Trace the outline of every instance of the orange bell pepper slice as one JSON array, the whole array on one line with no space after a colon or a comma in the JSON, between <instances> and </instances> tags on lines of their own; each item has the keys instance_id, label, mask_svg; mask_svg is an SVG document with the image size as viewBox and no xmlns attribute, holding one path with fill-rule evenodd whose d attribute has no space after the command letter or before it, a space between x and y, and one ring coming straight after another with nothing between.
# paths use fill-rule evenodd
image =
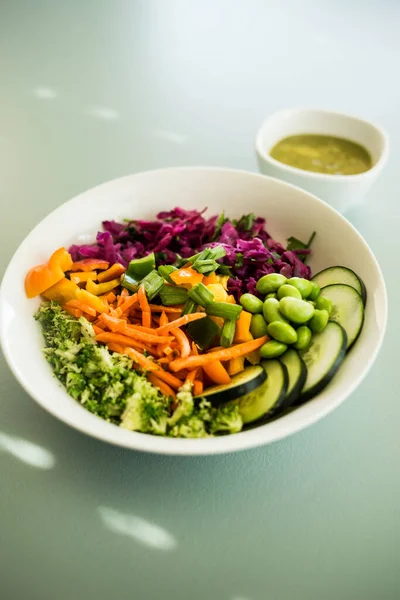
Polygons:
<instances>
[{"instance_id":1,"label":"orange bell pepper slice","mask_svg":"<svg viewBox=\"0 0 400 600\"><path fill-rule=\"evenodd\" d=\"M169 277L176 285L180 285L184 287L190 288L197 284L202 282L203 278L203 275L195 270L191 267L184 267L174 272L170 273Z\"/></svg>"},{"instance_id":2,"label":"orange bell pepper slice","mask_svg":"<svg viewBox=\"0 0 400 600\"><path fill-rule=\"evenodd\" d=\"M32 298L43 293L46 290L51 287L64 278L64 271L71 269L72 261L70 254L63 248L58 248L51 256L47 264L41 264L29 270L25 278L25 291L28 298Z\"/></svg>"},{"instance_id":3,"label":"orange bell pepper slice","mask_svg":"<svg viewBox=\"0 0 400 600\"><path fill-rule=\"evenodd\" d=\"M219 360L215 360L217 361L210 362L203 365L203 369L206 374L215 384L224 385L231 383L231 378L227 371Z\"/></svg>"},{"instance_id":4,"label":"orange bell pepper slice","mask_svg":"<svg viewBox=\"0 0 400 600\"><path fill-rule=\"evenodd\" d=\"M109 266L109 262L101 259L87 258L88 259L83 259L79 261L74 262L70 268L71 271L85 271L102 270L106 270Z\"/></svg>"},{"instance_id":5,"label":"orange bell pepper slice","mask_svg":"<svg viewBox=\"0 0 400 600\"><path fill-rule=\"evenodd\" d=\"M251 320L252 316L249 312L242 310L236 323L236 328L234 338L234 343L243 343L249 341L253 339L253 337L250 331Z\"/></svg>"},{"instance_id":6,"label":"orange bell pepper slice","mask_svg":"<svg viewBox=\"0 0 400 600\"><path fill-rule=\"evenodd\" d=\"M70 253L63 247L61 247L52 254L49 260L48 264L51 270L55 271L60 268L63 273L71 269L73 262Z\"/></svg>"}]
</instances>

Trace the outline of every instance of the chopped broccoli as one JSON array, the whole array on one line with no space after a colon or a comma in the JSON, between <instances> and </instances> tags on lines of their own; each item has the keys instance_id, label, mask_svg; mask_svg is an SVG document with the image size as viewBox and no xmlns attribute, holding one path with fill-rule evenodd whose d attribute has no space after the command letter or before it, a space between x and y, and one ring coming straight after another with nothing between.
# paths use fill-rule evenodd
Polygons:
<instances>
[{"instance_id":1,"label":"chopped broccoli","mask_svg":"<svg viewBox=\"0 0 400 600\"><path fill-rule=\"evenodd\" d=\"M184 417L189 417L193 413L194 407L194 403L193 396L191 390L193 385L189 382L180 387L177 396L177 407L170 418L168 420L168 424L171 428L173 426Z\"/></svg>"},{"instance_id":2,"label":"chopped broccoli","mask_svg":"<svg viewBox=\"0 0 400 600\"><path fill-rule=\"evenodd\" d=\"M230 403L232 404L223 405L214 410L212 414L212 418L210 428L210 432L214 434L232 434L241 431L243 424L242 418L239 411L239 407L237 403Z\"/></svg>"},{"instance_id":3,"label":"chopped broccoli","mask_svg":"<svg viewBox=\"0 0 400 600\"><path fill-rule=\"evenodd\" d=\"M88 410L106 420L129 430L156 435L165 435L173 437L200 438L238 432L243 427L237 404L213 408L210 402L204 398L195 401L192 394L191 384L184 384L177 393L177 406L172 413L171 406L171 399L165 396L142 375L133 370L131 359L125 355L110 352L107 348L95 342L93 327L84 317L77 320L66 313L56 301L42 304L35 316L41 325L46 343L44 351L45 357L52 367L55 375L67 389L68 393Z\"/></svg>"}]
</instances>

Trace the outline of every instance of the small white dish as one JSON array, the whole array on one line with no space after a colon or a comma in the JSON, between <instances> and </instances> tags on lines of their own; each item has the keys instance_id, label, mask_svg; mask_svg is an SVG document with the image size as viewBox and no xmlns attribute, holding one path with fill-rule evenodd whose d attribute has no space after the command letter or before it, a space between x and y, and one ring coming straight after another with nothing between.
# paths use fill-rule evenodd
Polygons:
<instances>
[{"instance_id":1,"label":"small white dish","mask_svg":"<svg viewBox=\"0 0 400 600\"><path fill-rule=\"evenodd\" d=\"M260 172L298 186L320 197L340 212L344 212L353 205L360 203L384 167L388 156L388 136L382 129L371 123L356 117L332 111L311 109L287 109L274 113L264 122L257 135L255 144ZM308 171L289 166L276 160L270 156L270 152L274 145L285 137L301 134L317 134L330 135L348 139L361 145L367 149L371 155L373 167L364 173L353 175L332 175Z\"/></svg>"},{"instance_id":2,"label":"small white dish","mask_svg":"<svg viewBox=\"0 0 400 600\"><path fill-rule=\"evenodd\" d=\"M387 303L385 284L378 264L370 248L353 226L331 207L305 191L275 179L248 172L214 168L174 168L132 175L103 184L80 195L56 209L38 224L22 243L12 259L4 276L0 291L0 339L5 356L12 371L26 391L47 411L74 428L110 443L133 449L164 454L199 455L230 452L266 444L285 437L308 426L329 413L349 396L359 385L371 367L379 351L386 327ZM326 267L340 264L352 268L364 281L368 294L363 331L335 377L318 396L286 416L264 425L234 435L203 439L178 439L154 436L125 430L90 413L71 397L52 375L52 371L42 354L44 341L39 327L33 316L40 303L39 299L29 300L24 293L24 275L32 266L46 261L54 249L76 242L84 243L94 238L104 219L153 218L159 212L177 206L191 209L208 207L208 214L225 213L233 217L252 212L267 219L267 229L274 238L284 243L289 236L307 240L315 229L317 234L313 244L310 265L314 273Z\"/></svg>"}]
</instances>

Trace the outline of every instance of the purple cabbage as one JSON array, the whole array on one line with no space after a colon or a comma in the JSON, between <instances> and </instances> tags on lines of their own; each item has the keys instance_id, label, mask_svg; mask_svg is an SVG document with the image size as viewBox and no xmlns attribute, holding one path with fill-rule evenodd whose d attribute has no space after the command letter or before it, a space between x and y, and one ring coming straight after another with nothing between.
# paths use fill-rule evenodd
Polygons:
<instances>
[{"instance_id":1,"label":"purple cabbage","mask_svg":"<svg viewBox=\"0 0 400 600\"><path fill-rule=\"evenodd\" d=\"M206 247L221 245L226 249L226 256L218 261L229 275L228 289L237 299L246 291L257 295L256 283L262 276L271 273L280 273L288 277L296 276L308 279L312 276L310 269L301 259L311 251L307 249L286 250L280 243L272 239L265 228L265 219L260 217L235 221L224 219L222 223L218 217L205 218L202 211L192 210L188 211L177 207L172 210L158 213L156 220L134 220L124 223L106 220L102 224L104 229L96 235L96 243L84 245L72 245L69 250L74 261L86 258L106 259L111 265L117 262L127 266L132 259L140 258L151 252L156 252L157 264L172 264L180 257L186 258Z\"/></svg>"}]
</instances>

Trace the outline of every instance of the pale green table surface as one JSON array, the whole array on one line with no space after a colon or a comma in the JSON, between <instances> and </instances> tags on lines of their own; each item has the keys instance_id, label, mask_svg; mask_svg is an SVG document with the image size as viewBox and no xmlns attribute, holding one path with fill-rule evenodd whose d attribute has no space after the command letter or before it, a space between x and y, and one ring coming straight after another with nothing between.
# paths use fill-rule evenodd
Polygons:
<instances>
[{"instance_id":1,"label":"pale green table surface","mask_svg":"<svg viewBox=\"0 0 400 600\"><path fill-rule=\"evenodd\" d=\"M48 212L77 193L106 180L140 170L176 165L220 165L256 170L252 138L265 115L284 106L320 106L359 114L383 125L391 136L391 157L384 174L362 206L348 215L375 252L386 278L392 308L384 346L369 376L346 403L323 421L290 438L270 446L233 455L203 458L166 458L122 450L83 436L46 414L23 391L2 360L0 379L0 597L4 600L126 600L298 600L394 600L400 598L400 406L398 368L399 310L399 213L400 87L398 74L400 6L396 0L335 0L159 1L6 0L0 3L0 179L2 271L27 232Z\"/></svg>"}]
</instances>

